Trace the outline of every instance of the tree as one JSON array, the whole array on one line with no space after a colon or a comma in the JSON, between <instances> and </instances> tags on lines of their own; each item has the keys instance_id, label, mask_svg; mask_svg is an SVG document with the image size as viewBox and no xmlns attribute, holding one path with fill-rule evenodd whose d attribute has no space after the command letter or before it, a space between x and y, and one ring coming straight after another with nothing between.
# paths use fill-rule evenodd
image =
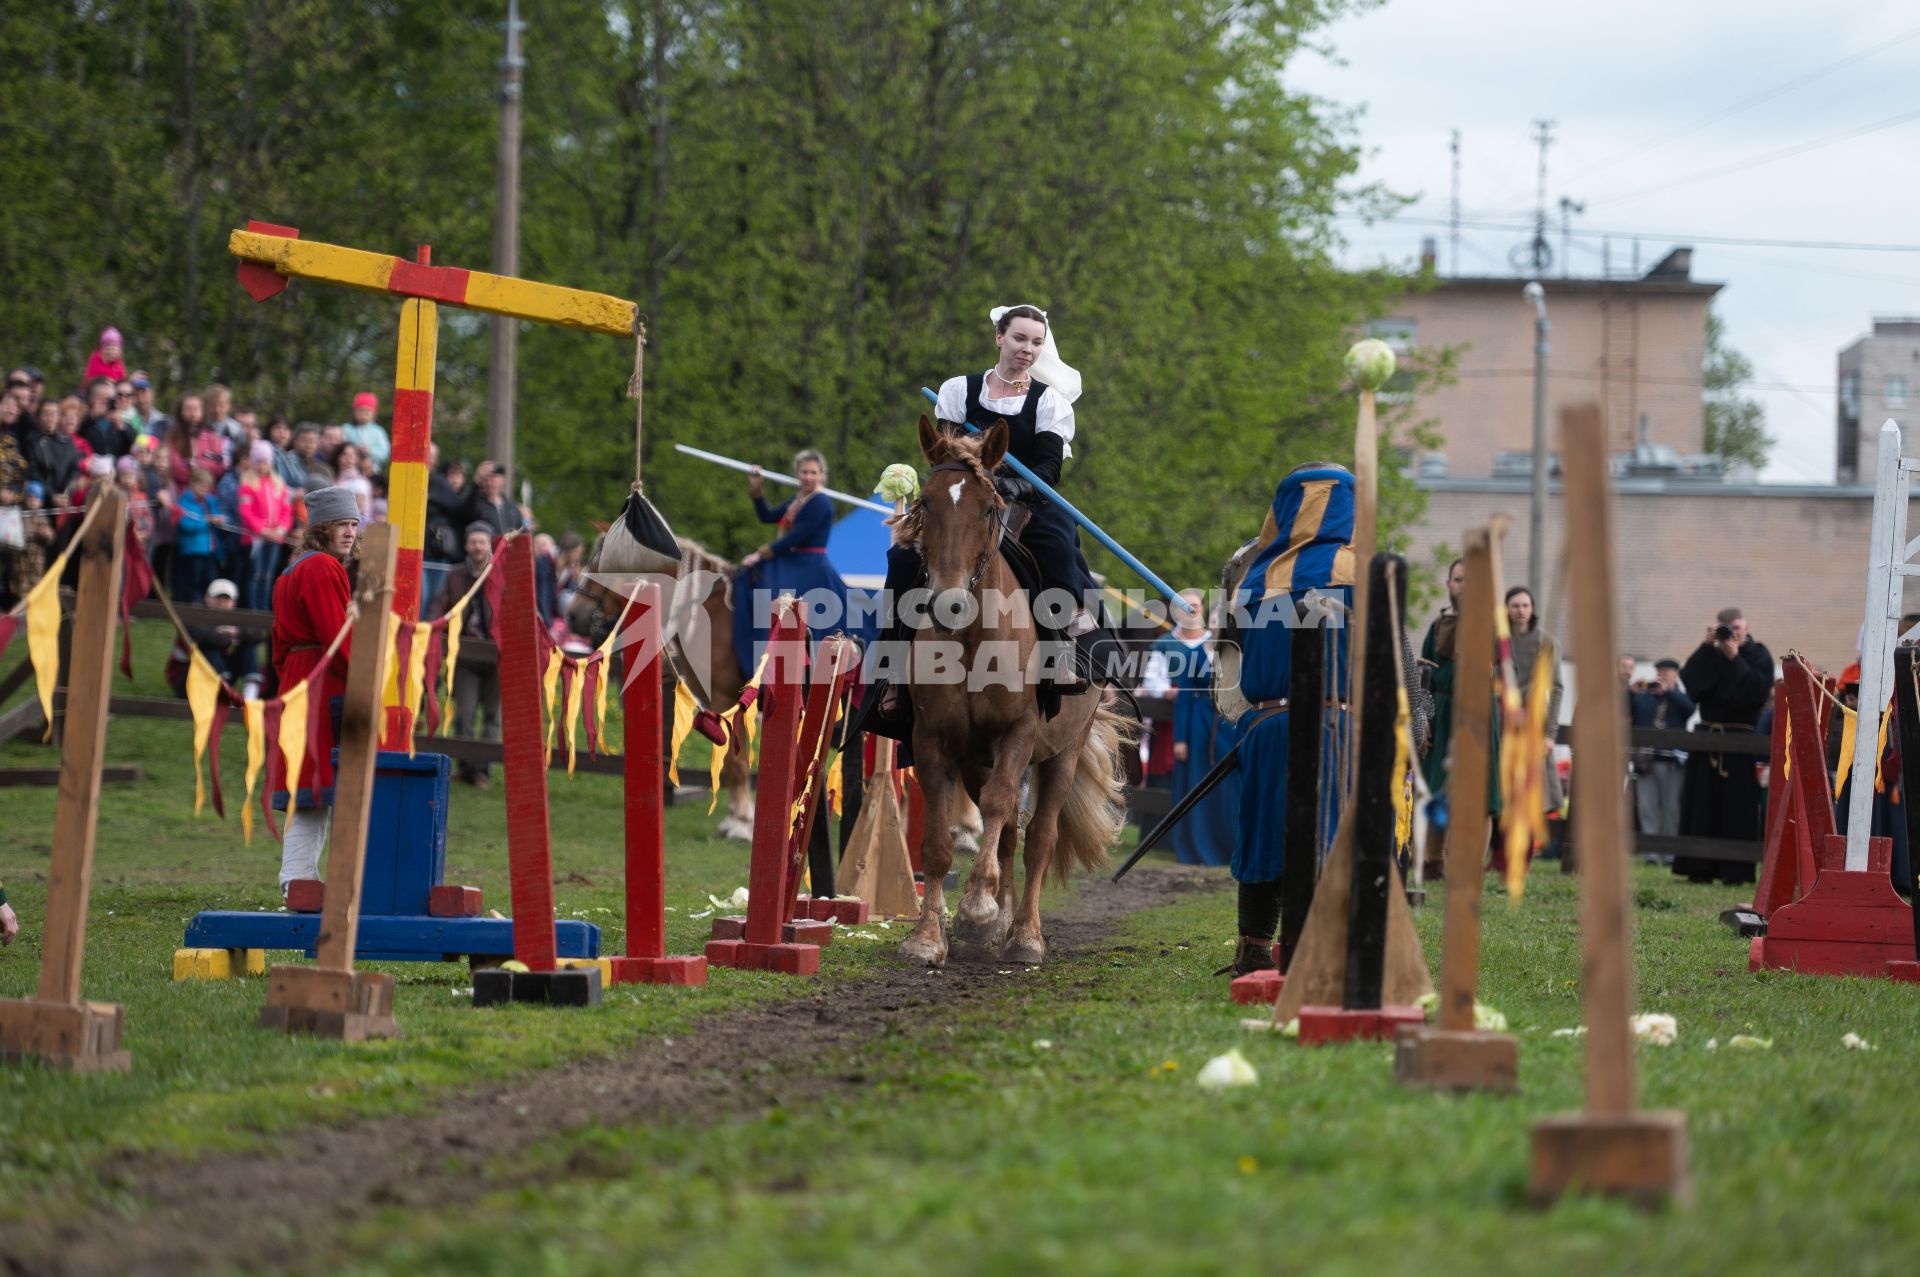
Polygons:
<instances>
[{"instance_id":1,"label":"tree","mask_svg":"<svg viewBox=\"0 0 1920 1277\"><path fill-rule=\"evenodd\" d=\"M1726 344L1723 320L1710 305L1707 312L1705 356L1703 366L1703 389L1705 396L1705 451L1720 458L1726 467L1745 466L1761 470L1775 441L1765 428L1765 409L1759 402L1741 395L1738 390L1752 378L1753 366L1746 357Z\"/></svg>"}]
</instances>

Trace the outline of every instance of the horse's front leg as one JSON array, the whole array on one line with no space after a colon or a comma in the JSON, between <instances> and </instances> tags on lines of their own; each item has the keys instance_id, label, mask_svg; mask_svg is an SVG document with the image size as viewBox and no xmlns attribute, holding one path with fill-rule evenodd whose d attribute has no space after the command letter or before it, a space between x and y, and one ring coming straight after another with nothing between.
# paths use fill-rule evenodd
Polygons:
<instances>
[{"instance_id":1,"label":"horse's front leg","mask_svg":"<svg viewBox=\"0 0 1920 1277\"><path fill-rule=\"evenodd\" d=\"M954 925L955 942L965 957L976 960L997 960L1012 920L1002 902L1003 886L1002 838L1010 830L1017 830L1019 783L1033 751L1035 728L1024 724L1000 739L996 747L993 764L979 793L982 824L980 843Z\"/></svg>"},{"instance_id":2,"label":"horse's front leg","mask_svg":"<svg viewBox=\"0 0 1920 1277\"><path fill-rule=\"evenodd\" d=\"M754 806L745 739L729 739L723 761L719 780L727 795L727 814L718 827L719 834L725 838L750 842L753 835Z\"/></svg>"},{"instance_id":3,"label":"horse's front leg","mask_svg":"<svg viewBox=\"0 0 1920 1277\"><path fill-rule=\"evenodd\" d=\"M944 881L953 860L952 836L948 821L952 794L959 784L956 769L946 759L923 749L917 735L914 754L919 762L915 769L925 808L924 830L920 847L924 884L921 911L913 933L900 946L903 957L938 967L944 964L949 950L945 934Z\"/></svg>"}]
</instances>

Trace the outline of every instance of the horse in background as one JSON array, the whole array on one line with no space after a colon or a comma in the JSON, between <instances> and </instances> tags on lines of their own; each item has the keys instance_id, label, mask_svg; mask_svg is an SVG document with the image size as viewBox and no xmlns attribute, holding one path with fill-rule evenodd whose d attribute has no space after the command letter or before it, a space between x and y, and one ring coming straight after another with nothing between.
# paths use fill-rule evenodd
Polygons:
<instances>
[{"instance_id":1,"label":"horse in background","mask_svg":"<svg viewBox=\"0 0 1920 1277\"><path fill-rule=\"evenodd\" d=\"M1102 867L1122 834L1125 812L1121 751L1132 742L1133 722L1105 704L1097 688L1066 699L1052 719L1042 718L1031 673L1038 639L1028 599L999 550L1007 531L1008 504L992 478L1006 451L1008 430L1003 420L978 437L952 436L920 417L920 444L932 471L921 497L895 527L896 541L917 541L926 567L930 624L913 632L911 668L918 673L931 643L958 644L965 677L957 681L907 680L912 703L915 770L928 808L920 854L926 879L922 912L901 953L911 959L941 966L948 955L942 886L955 849L947 815L961 795L977 800L983 819L981 840L953 926L954 952L961 957L1039 964L1047 953L1038 902L1044 879ZM1031 812L1025 823L1024 882L1016 909L1012 859L1022 833L1018 814L1021 782L1032 767Z\"/></svg>"},{"instance_id":2,"label":"horse in background","mask_svg":"<svg viewBox=\"0 0 1920 1277\"><path fill-rule=\"evenodd\" d=\"M680 557L676 560L654 551L629 532L624 518L615 520L595 541L583 575L583 584L567 608L567 626L597 646L610 633L627 601L619 583L634 576L666 576L674 580L661 627L665 654L662 695L670 706L675 680L686 684L701 707L723 713L736 703L749 677L738 665L731 640L731 581L734 565L690 539L675 537ZM723 839L752 840L753 801L745 742L728 740L719 781L726 794L726 813L716 830Z\"/></svg>"}]
</instances>

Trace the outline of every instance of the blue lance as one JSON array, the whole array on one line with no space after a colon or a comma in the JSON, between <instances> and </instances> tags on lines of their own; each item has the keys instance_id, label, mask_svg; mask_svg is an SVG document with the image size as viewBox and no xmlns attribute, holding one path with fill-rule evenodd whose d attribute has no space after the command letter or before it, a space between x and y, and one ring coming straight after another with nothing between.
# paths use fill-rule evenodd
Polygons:
<instances>
[{"instance_id":1,"label":"blue lance","mask_svg":"<svg viewBox=\"0 0 1920 1277\"><path fill-rule=\"evenodd\" d=\"M1157 590L1175 608L1184 613L1190 609L1176 591L1035 474L1029 467L1010 455L1005 458L1004 463L1048 499L1061 507L1082 527L1140 577ZM938 408L938 395L932 390L922 386L921 393ZM981 428L970 422L961 422L968 431L975 434L982 433Z\"/></svg>"}]
</instances>

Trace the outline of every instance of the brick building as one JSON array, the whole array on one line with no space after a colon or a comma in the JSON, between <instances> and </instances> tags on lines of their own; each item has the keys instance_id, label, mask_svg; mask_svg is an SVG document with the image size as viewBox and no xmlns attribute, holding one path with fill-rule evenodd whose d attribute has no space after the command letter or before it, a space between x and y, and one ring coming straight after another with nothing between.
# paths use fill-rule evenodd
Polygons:
<instances>
[{"instance_id":1,"label":"brick building","mask_svg":"<svg viewBox=\"0 0 1920 1277\"><path fill-rule=\"evenodd\" d=\"M1549 321L1548 424L1555 433L1563 408L1598 402L1609 430L1616 479L1620 638L1626 650L1641 658L1687 657L1720 607L1741 606L1754 633L1779 656L1797 648L1822 667L1836 669L1853 658L1863 612L1872 490L1853 481L1811 487L1729 482L1716 459L1704 456L1703 370L1707 305L1722 285L1691 279L1689 250L1677 247L1641 278L1544 280ZM1502 513L1511 521L1503 552L1506 584L1523 583L1527 568L1532 422L1534 313L1519 277L1446 279L1402 304L1373 331L1401 349L1451 347L1457 352L1457 381L1418 396L1412 415L1436 424L1441 447L1406 459L1427 499L1426 515L1411 531L1410 562L1435 585L1468 529ZM1874 334L1843 353L1842 450L1848 443L1844 377L1851 358L1859 376L1857 400L1878 409L1906 392L1897 369L1912 366L1911 387L1920 391L1920 321L1876 321ZM1554 483L1547 513L1547 582L1530 582L1549 628L1569 639L1559 485ZM1870 480L1873 438L1883 413L1852 436Z\"/></svg>"},{"instance_id":2,"label":"brick building","mask_svg":"<svg viewBox=\"0 0 1920 1277\"><path fill-rule=\"evenodd\" d=\"M1837 364L1837 476L1839 483L1872 482L1876 466L1878 433L1885 420L1893 419L1901 430L1904 457L1920 456L1920 440L1913 435L1916 418L1913 405L1920 390L1920 317L1875 318L1871 332L1839 353Z\"/></svg>"}]
</instances>

